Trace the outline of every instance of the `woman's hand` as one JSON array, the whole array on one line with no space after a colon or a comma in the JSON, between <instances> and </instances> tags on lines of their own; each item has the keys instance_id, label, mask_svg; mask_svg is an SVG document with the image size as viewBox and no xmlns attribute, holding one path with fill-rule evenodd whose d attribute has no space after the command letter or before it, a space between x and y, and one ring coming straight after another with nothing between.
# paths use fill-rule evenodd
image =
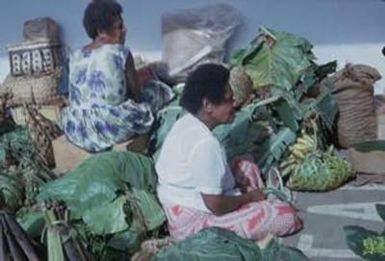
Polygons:
<instances>
[{"instance_id":1,"label":"woman's hand","mask_svg":"<svg viewBox=\"0 0 385 261\"><path fill-rule=\"evenodd\" d=\"M265 187L262 181L260 171L257 165L253 163L253 159L251 155L244 155L242 156L238 156L234 157L232 161L230 166L237 186L240 188L242 193L247 193L247 191Z\"/></svg>"},{"instance_id":2,"label":"woman's hand","mask_svg":"<svg viewBox=\"0 0 385 261\"><path fill-rule=\"evenodd\" d=\"M264 193L261 189L252 189L254 190L249 190L247 193L248 198L249 196L250 202L254 202L261 201L266 199L266 195Z\"/></svg>"}]
</instances>

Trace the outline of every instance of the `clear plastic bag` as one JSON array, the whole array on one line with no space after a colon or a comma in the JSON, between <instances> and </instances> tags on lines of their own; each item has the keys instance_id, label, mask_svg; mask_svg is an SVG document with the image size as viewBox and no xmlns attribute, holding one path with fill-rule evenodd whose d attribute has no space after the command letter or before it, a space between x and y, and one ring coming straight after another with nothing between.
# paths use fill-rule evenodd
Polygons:
<instances>
[{"instance_id":1,"label":"clear plastic bag","mask_svg":"<svg viewBox=\"0 0 385 261\"><path fill-rule=\"evenodd\" d=\"M197 65L206 62L222 62L225 54L226 43L234 33L236 28L241 24L241 16L240 12L231 6L226 4L216 4L200 8L186 9L168 13L162 14L162 37L164 45L162 58L169 66L171 76L182 76L186 74Z\"/></svg>"}]
</instances>

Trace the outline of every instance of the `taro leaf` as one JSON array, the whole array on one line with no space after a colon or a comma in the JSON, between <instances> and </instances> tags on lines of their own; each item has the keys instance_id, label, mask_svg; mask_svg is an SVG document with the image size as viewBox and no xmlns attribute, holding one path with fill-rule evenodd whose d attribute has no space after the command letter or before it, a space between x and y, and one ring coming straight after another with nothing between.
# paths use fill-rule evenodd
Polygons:
<instances>
[{"instance_id":1,"label":"taro leaf","mask_svg":"<svg viewBox=\"0 0 385 261\"><path fill-rule=\"evenodd\" d=\"M146 231L150 231L154 229L159 227L165 220L165 216L163 210L157 202L155 196L145 191L133 188L132 193L134 202L131 201L129 206L131 211L132 221L128 230L123 231L114 235L108 243L108 246L120 250L124 250L135 251L139 246L146 233Z\"/></svg>"},{"instance_id":2,"label":"taro leaf","mask_svg":"<svg viewBox=\"0 0 385 261\"><path fill-rule=\"evenodd\" d=\"M337 60L333 60L335 61L332 61L322 65L319 65L315 71L315 73L319 79L323 79L325 77L329 74L336 72L337 64Z\"/></svg>"},{"instance_id":3,"label":"taro leaf","mask_svg":"<svg viewBox=\"0 0 385 261\"><path fill-rule=\"evenodd\" d=\"M329 130L332 130L336 116L338 112L338 109L337 104L334 98L331 94L331 90L328 88L323 88L320 95L317 97L316 102L317 109L320 114L321 118L326 125Z\"/></svg>"},{"instance_id":4,"label":"taro leaf","mask_svg":"<svg viewBox=\"0 0 385 261\"><path fill-rule=\"evenodd\" d=\"M310 66L315 58L311 51L312 47L311 43L304 38L289 33L276 31L261 27L262 33L254 40L250 44L248 48L237 52L233 58L231 58L231 63L243 66L253 80L254 88L258 88L266 86L273 86L282 89L290 90L297 82L302 72ZM266 35L274 40L273 44L266 41Z\"/></svg>"},{"instance_id":5,"label":"taro leaf","mask_svg":"<svg viewBox=\"0 0 385 261\"><path fill-rule=\"evenodd\" d=\"M262 249L262 257L261 261L283 260L288 261L306 261L311 260L307 257L306 257L302 251L296 248L280 244L277 239L272 239L266 247L266 248Z\"/></svg>"},{"instance_id":6,"label":"taro leaf","mask_svg":"<svg viewBox=\"0 0 385 261\"><path fill-rule=\"evenodd\" d=\"M123 191L127 189L127 185L141 189L153 191L156 183L156 177L152 160L142 155L128 151L120 152L113 151L109 152L100 153L85 160L75 169L66 175L52 182L45 184L42 188L38 198L39 202L50 199L64 200L70 208L73 214L77 217L81 216L86 211L109 203L116 198L116 191L120 190Z\"/></svg>"},{"instance_id":7,"label":"taro leaf","mask_svg":"<svg viewBox=\"0 0 385 261\"><path fill-rule=\"evenodd\" d=\"M103 235L110 234L122 231L128 228L128 225L126 221L126 215L124 211L124 204L126 204L127 200L126 196L120 196L110 203L96 207L95 207L84 212L83 219L86 224L91 232L96 235Z\"/></svg>"},{"instance_id":8,"label":"taro leaf","mask_svg":"<svg viewBox=\"0 0 385 261\"><path fill-rule=\"evenodd\" d=\"M129 229L113 235L113 236L107 243L108 247L118 250L132 253L136 251L137 251L140 246L140 244L143 240L145 237L145 230L141 223L134 219Z\"/></svg>"},{"instance_id":9,"label":"taro leaf","mask_svg":"<svg viewBox=\"0 0 385 261\"><path fill-rule=\"evenodd\" d=\"M148 231L152 230L159 227L165 220L165 216L163 210L154 195L142 190L138 190L133 187L132 193L136 201L136 203L141 213L139 214L143 216L145 225Z\"/></svg>"},{"instance_id":10,"label":"taro leaf","mask_svg":"<svg viewBox=\"0 0 385 261\"><path fill-rule=\"evenodd\" d=\"M157 179L156 172L155 172L153 160L146 156L128 151L121 153L117 152L116 159L119 169L119 173L117 173L121 178L121 179L127 183L132 187L150 192L155 194Z\"/></svg>"},{"instance_id":11,"label":"taro leaf","mask_svg":"<svg viewBox=\"0 0 385 261\"><path fill-rule=\"evenodd\" d=\"M372 141L366 141L361 143L357 143L352 146L354 149L360 152L364 152L379 151L385 151L385 140L374 140Z\"/></svg>"},{"instance_id":12,"label":"taro leaf","mask_svg":"<svg viewBox=\"0 0 385 261\"><path fill-rule=\"evenodd\" d=\"M363 240L371 236L378 236L378 233L375 232L364 228L359 226L344 226L345 238L345 240L349 248L357 255L363 257Z\"/></svg>"},{"instance_id":13,"label":"taro leaf","mask_svg":"<svg viewBox=\"0 0 385 261\"><path fill-rule=\"evenodd\" d=\"M37 198L39 202L50 199L63 200L71 210L76 217L82 216L85 211L110 203L116 196L115 191L119 189L123 190L125 185L116 173L119 173L118 164L110 156L112 152L107 152L98 154L87 159L72 171L66 175L52 182L44 184Z\"/></svg>"},{"instance_id":14,"label":"taro leaf","mask_svg":"<svg viewBox=\"0 0 385 261\"><path fill-rule=\"evenodd\" d=\"M44 228L45 224L44 216L43 212L39 211L29 211L16 220L20 225L26 232L31 238L35 238L40 237Z\"/></svg>"},{"instance_id":15,"label":"taro leaf","mask_svg":"<svg viewBox=\"0 0 385 261\"><path fill-rule=\"evenodd\" d=\"M300 77L300 79L296 86L295 93L296 94L295 96L298 101L301 97L302 97L305 92L306 94L313 85L314 87L314 85L316 81L316 76L312 67L314 66L310 67L305 71L303 73Z\"/></svg>"},{"instance_id":16,"label":"taro leaf","mask_svg":"<svg viewBox=\"0 0 385 261\"><path fill-rule=\"evenodd\" d=\"M252 149L256 140L258 139L260 135L266 128L257 122L252 121L252 115L255 109L255 106L251 105L244 108L240 111L236 113L234 121L230 124L226 124L216 127L213 131L214 134L218 139L224 148L229 159L236 155L244 154L250 152Z\"/></svg>"},{"instance_id":17,"label":"taro leaf","mask_svg":"<svg viewBox=\"0 0 385 261\"><path fill-rule=\"evenodd\" d=\"M173 125L184 113L183 107L178 106L177 100L161 110L157 114L157 125L154 133L152 134L150 144L150 151L154 159L156 160L160 151L160 149L167 135L171 129Z\"/></svg>"},{"instance_id":18,"label":"taro leaf","mask_svg":"<svg viewBox=\"0 0 385 261\"><path fill-rule=\"evenodd\" d=\"M381 204L377 204L376 205L375 204L376 210L378 214L382 219L384 222L385 220L385 205Z\"/></svg>"},{"instance_id":19,"label":"taro leaf","mask_svg":"<svg viewBox=\"0 0 385 261\"><path fill-rule=\"evenodd\" d=\"M281 100L277 102L275 107L274 108L277 112L279 114L280 118L286 126L290 128L293 132L295 132L299 129L299 125L297 121L296 115L294 113L295 110L292 109L289 104L285 99L281 99Z\"/></svg>"},{"instance_id":20,"label":"taro leaf","mask_svg":"<svg viewBox=\"0 0 385 261\"><path fill-rule=\"evenodd\" d=\"M260 260L261 255L259 247L253 241L245 239L237 235L232 231L218 227L211 227L203 229L197 233L183 240L176 242L174 245L161 249L152 260L155 261L181 260L210 261L240 261L238 260L251 261Z\"/></svg>"},{"instance_id":21,"label":"taro leaf","mask_svg":"<svg viewBox=\"0 0 385 261\"><path fill-rule=\"evenodd\" d=\"M280 160L282 155L289 145L293 143L296 138L296 134L288 128L284 127L284 128L280 129L278 133L271 135L269 139L264 142L260 148L256 152L256 157L258 160L257 164L260 166L263 173L266 173L271 166L274 162Z\"/></svg>"},{"instance_id":22,"label":"taro leaf","mask_svg":"<svg viewBox=\"0 0 385 261\"><path fill-rule=\"evenodd\" d=\"M318 114L329 130L332 130L337 113L338 109L336 102L331 93L330 89L326 88L322 88L321 93L315 98L307 99L300 103L301 110L303 111L303 118L311 117L315 114Z\"/></svg>"}]
</instances>

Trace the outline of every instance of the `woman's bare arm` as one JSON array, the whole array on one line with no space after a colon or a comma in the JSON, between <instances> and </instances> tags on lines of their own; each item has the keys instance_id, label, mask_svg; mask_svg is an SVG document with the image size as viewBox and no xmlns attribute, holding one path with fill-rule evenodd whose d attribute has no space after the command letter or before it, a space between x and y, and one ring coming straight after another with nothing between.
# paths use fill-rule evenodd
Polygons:
<instances>
[{"instance_id":1,"label":"woman's bare arm","mask_svg":"<svg viewBox=\"0 0 385 261\"><path fill-rule=\"evenodd\" d=\"M265 199L265 195L261 190L257 189L258 190L253 190L241 195L234 196L216 195L212 195L200 193L206 206L214 215L222 215L230 212L235 210L239 208L243 205L251 202L260 201Z\"/></svg>"}]
</instances>

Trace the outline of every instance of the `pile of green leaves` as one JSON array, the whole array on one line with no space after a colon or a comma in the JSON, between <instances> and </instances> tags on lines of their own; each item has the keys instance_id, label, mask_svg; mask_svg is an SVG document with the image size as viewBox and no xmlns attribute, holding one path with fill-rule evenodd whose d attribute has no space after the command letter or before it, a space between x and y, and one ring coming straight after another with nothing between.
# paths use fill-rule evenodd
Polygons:
<instances>
[{"instance_id":1,"label":"pile of green leaves","mask_svg":"<svg viewBox=\"0 0 385 261\"><path fill-rule=\"evenodd\" d=\"M261 249L253 241L242 238L233 232L219 227L212 227L210 228L204 229L196 234L176 243L175 245L163 249L152 259L157 261L176 260L207 260L220 261L225 260L232 261L230 260L261 261L281 260L294 261L307 261L308 259L300 250L285 246L281 244L273 238L266 247Z\"/></svg>"},{"instance_id":2,"label":"pile of green leaves","mask_svg":"<svg viewBox=\"0 0 385 261\"><path fill-rule=\"evenodd\" d=\"M46 202L51 200L64 201L71 213L71 221L82 221L92 236L103 238L104 247L129 252L134 252L143 240L152 233L156 233L165 220L163 211L155 196L155 192L157 179L152 160L146 156L128 151L120 152L113 151L94 155L84 161L76 168L64 176L43 186L37 198L39 202Z\"/></svg>"},{"instance_id":3,"label":"pile of green leaves","mask_svg":"<svg viewBox=\"0 0 385 261\"><path fill-rule=\"evenodd\" d=\"M302 37L289 33L261 27L260 34L250 43L248 47L240 50L231 57L230 63L235 66L243 66L252 79L256 90L264 88L265 96L273 101L265 105L270 114L269 124L273 132L260 146L256 147L254 154L263 173L266 173L284 157L288 147L294 142L305 121L311 117L320 116L320 123L329 133L325 132L325 136L333 132L334 121L338 111L337 106L331 94L332 84L326 81L321 83L322 78L335 71L336 67L336 61L323 65L318 65L314 62L315 58L311 50L313 45ZM316 94L311 96L306 95L312 88L316 89ZM259 121L258 116L254 120Z\"/></svg>"},{"instance_id":4,"label":"pile of green leaves","mask_svg":"<svg viewBox=\"0 0 385 261\"><path fill-rule=\"evenodd\" d=\"M259 35L250 43L248 47L238 51L231 57L230 64L244 67L246 71L250 76L256 89L268 86L285 90L290 91L300 78L305 71L314 64L315 57L311 50L313 46L309 41L304 38L287 32L279 31L261 27Z\"/></svg>"},{"instance_id":5,"label":"pile of green leaves","mask_svg":"<svg viewBox=\"0 0 385 261\"><path fill-rule=\"evenodd\" d=\"M6 125L0 127L0 199L0 203L11 212L15 212L24 206L31 206L36 203L35 198L39 187L43 184L55 178L54 173L44 165L34 145L29 136L27 128L13 125Z\"/></svg>"},{"instance_id":6,"label":"pile of green leaves","mask_svg":"<svg viewBox=\"0 0 385 261\"><path fill-rule=\"evenodd\" d=\"M380 233L370 230L364 228L360 226L345 226L344 230L346 238L346 242L349 248L357 255L361 257L366 260L376 261L385 260L385 230ZM376 204L376 210L379 216L385 221L385 205Z\"/></svg>"}]
</instances>

